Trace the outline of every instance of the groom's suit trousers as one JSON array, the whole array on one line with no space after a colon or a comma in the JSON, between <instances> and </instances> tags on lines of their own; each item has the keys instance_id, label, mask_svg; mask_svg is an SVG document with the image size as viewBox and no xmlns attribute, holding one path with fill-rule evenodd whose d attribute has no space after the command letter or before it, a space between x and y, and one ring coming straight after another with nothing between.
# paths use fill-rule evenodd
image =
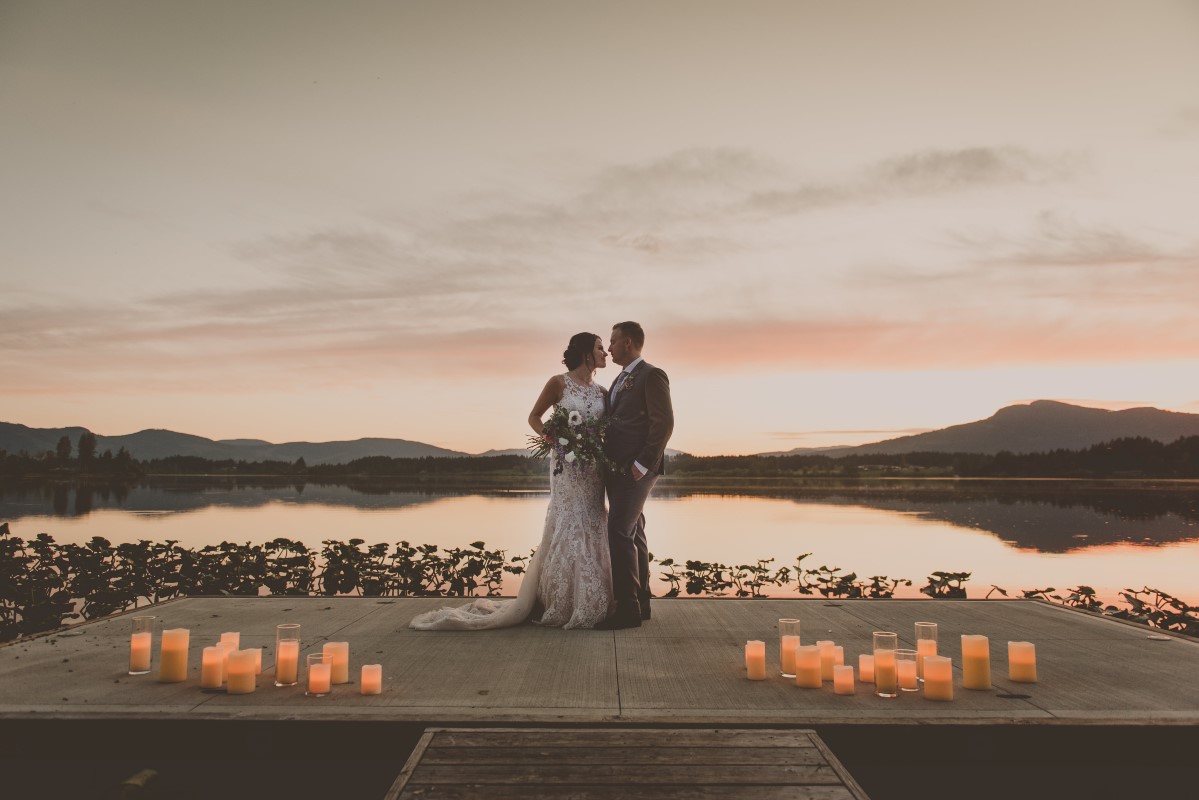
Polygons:
<instances>
[{"instance_id":1,"label":"groom's suit trousers","mask_svg":"<svg viewBox=\"0 0 1199 800\"><path fill-rule=\"evenodd\" d=\"M608 534L612 565L614 599L617 604L617 613L648 609L650 594L649 555L645 527L644 505L657 479L657 475L650 473L640 480L634 480L628 472L606 477L609 501Z\"/></svg>"}]
</instances>

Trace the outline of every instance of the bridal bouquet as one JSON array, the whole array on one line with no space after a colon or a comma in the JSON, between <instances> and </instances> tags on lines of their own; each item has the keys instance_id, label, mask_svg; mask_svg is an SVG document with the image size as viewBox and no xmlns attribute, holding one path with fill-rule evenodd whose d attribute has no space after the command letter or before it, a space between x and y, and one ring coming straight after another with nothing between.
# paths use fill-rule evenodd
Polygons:
<instances>
[{"instance_id":1,"label":"bridal bouquet","mask_svg":"<svg viewBox=\"0 0 1199 800\"><path fill-rule=\"evenodd\" d=\"M603 436L608 424L608 418L601 417L585 420L579 411L567 409L561 406L555 406L553 412L543 425L544 437L530 436L528 447L536 458L543 458L555 452L556 456L554 475L560 474L566 464L581 466L597 465L601 468L610 468L611 464L603 449Z\"/></svg>"}]
</instances>

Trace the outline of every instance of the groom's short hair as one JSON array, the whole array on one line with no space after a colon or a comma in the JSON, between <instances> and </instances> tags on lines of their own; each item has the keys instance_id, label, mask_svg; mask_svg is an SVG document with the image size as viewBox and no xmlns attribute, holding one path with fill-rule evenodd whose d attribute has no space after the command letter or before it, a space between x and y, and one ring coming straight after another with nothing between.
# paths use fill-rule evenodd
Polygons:
<instances>
[{"instance_id":1,"label":"groom's short hair","mask_svg":"<svg viewBox=\"0 0 1199 800\"><path fill-rule=\"evenodd\" d=\"M621 334L630 339L638 350L643 349L645 337L644 331L641 325L634 321L626 321L615 324L613 328L621 331Z\"/></svg>"}]
</instances>

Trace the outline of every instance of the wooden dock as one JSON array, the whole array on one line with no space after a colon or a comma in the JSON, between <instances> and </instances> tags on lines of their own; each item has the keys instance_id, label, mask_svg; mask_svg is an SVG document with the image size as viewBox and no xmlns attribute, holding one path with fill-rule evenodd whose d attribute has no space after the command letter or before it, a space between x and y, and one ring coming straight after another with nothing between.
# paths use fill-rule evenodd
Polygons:
<instances>
[{"instance_id":1,"label":"wooden dock","mask_svg":"<svg viewBox=\"0 0 1199 800\"><path fill-rule=\"evenodd\" d=\"M869 800L868 796L812 730L630 730L608 729L569 730L551 729L433 729L427 730L385 800L483 800L514 796L527 800L691 800L737 797L741 800Z\"/></svg>"},{"instance_id":2,"label":"wooden dock","mask_svg":"<svg viewBox=\"0 0 1199 800\"><path fill-rule=\"evenodd\" d=\"M864 725L1197 725L1199 716L1199 642L1034 601L872 601L680 599L654 601L654 619L639 629L612 632L545 629L530 625L489 632L418 632L406 628L411 616L447 603L441 599L272 598L186 598L154 607L163 627L191 631L190 678L184 683L160 684L153 675L127 676L129 615L95 621L0 646L0 719L74 719L385 720L427 725L568 724L769 726ZM940 623L940 652L953 658L958 680L953 702L939 704L912 693L890 700L875 697L863 683L854 697L835 696L829 683L819 690L800 689L777 675L777 618L801 618L803 640L831 639L844 646L848 664L870 648L873 630L896 631L902 646L913 647L913 622L926 619ZM322 698L305 697L303 687L275 688L272 679L275 626L283 621L302 624L303 653L318 651L326 640L350 642L353 683ZM240 631L243 647L264 647L264 670L254 694L203 693L198 687L201 647L215 643L223 631ZM960 633L990 636L994 679L992 691L969 691L960 687ZM1011 683L1006 675L1006 641L1023 639L1037 644L1039 683ZM742 650L747 639L767 640L769 681L746 681ZM385 689L378 697L358 694L358 665L382 663Z\"/></svg>"}]
</instances>

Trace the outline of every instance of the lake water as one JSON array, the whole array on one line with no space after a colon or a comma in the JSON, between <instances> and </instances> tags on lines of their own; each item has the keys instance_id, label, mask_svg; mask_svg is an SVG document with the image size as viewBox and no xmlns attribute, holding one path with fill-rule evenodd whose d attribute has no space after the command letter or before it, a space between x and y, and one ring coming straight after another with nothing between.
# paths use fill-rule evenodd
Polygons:
<instances>
[{"instance_id":1,"label":"lake water","mask_svg":"<svg viewBox=\"0 0 1199 800\"><path fill-rule=\"evenodd\" d=\"M739 564L773 557L776 567L793 563L796 555L811 552L804 567L830 566L855 571L862 577L880 575L912 579L913 586L896 594L913 597L933 570L973 572L966 586L970 597L982 597L993 584L1010 590L1091 585L1107 601L1116 601L1119 589L1152 586L1199 605L1199 484L1171 482L1001 481L829 481L786 488L736 491L680 490L661 485L646 507L648 538L655 557ZM0 488L0 521L9 521L12 534L29 540L44 531L60 542L84 542L97 535L118 542L173 539L190 548L227 541L259 543L283 536L319 548L322 540L360 538L369 543L406 541L461 548L479 539L512 555L527 553L538 543L548 495L543 491L435 491L386 486L242 485L194 482L106 490L40 486ZM793 590L770 587L766 594L784 597ZM516 591L515 578L504 590Z\"/></svg>"}]
</instances>

